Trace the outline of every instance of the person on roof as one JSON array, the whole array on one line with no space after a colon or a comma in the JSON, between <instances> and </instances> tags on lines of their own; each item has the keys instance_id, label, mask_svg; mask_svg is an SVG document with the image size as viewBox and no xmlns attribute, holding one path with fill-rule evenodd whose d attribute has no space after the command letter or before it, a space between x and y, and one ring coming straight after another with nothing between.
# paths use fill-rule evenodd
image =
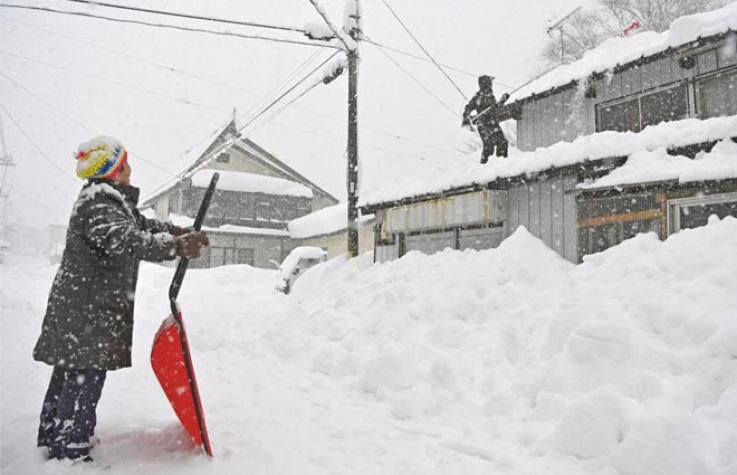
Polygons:
<instances>
[{"instance_id":1,"label":"person on roof","mask_svg":"<svg viewBox=\"0 0 737 475\"><path fill-rule=\"evenodd\" d=\"M140 260L158 262L182 257L198 258L202 246L209 245L208 237L201 233L144 217L136 208L140 190L130 185L131 168L125 148L114 138L102 136L80 145L76 156L78 177L86 179L72 211L60 266L53 282L40 336L33 352L34 359L54 367L41 412L37 443L52 458L90 461L90 443L96 424L96 410L107 372L131 366L134 299Z\"/></svg>"},{"instance_id":2,"label":"person on roof","mask_svg":"<svg viewBox=\"0 0 737 475\"><path fill-rule=\"evenodd\" d=\"M508 157L508 142L499 124L498 116L499 110L505 103L508 98L508 93L501 96L498 103L493 92L493 76L483 75L478 78L479 90L471 99L464 109L462 126L470 128L475 125L482 141L483 146L481 164L487 163L489 157L495 153L499 157ZM475 110L475 116L471 115Z\"/></svg>"}]
</instances>

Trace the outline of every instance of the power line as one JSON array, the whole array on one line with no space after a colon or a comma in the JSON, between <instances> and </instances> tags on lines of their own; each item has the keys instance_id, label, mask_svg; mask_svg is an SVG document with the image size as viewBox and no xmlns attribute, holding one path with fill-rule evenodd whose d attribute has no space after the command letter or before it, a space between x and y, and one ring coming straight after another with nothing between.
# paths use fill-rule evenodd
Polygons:
<instances>
[{"instance_id":1,"label":"power line","mask_svg":"<svg viewBox=\"0 0 737 475\"><path fill-rule=\"evenodd\" d=\"M260 94L184 71L172 66L155 62L96 44L88 42L29 24L0 16L0 19L71 41L137 61L161 69L170 73L178 74L244 94L260 98L259 106L266 103L266 99L292 79L312 60L321 52L315 52L310 58L282 81L278 87L266 95ZM393 139L410 143L439 151L456 155L455 151L440 148L434 145L428 144L364 125L359 125L360 129L383 135ZM296 109L342 123L346 123L345 119L330 115L301 106L291 106ZM380 44L364 37L363 40L375 46L416 58L420 60L430 62L427 58L422 57ZM476 75L448 66L443 66L471 76Z\"/></svg>"},{"instance_id":2,"label":"power line","mask_svg":"<svg viewBox=\"0 0 737 475\"><path fill-rule=\"evenodd\" d=\"M318 70L324 66L340 52L337 51L327 58L286 91L273 101L242 127L239 131L243 130L268 111L272 107L285 97L305 81ZM307 90L310 90L322 82L317 82ZM299 96L302 97L306 92L306 91Z\"/></svg>"},{"instance_id":3,"label":"power line","mask_svg":"<svg viewBox=\"0 0 737 475\"><path fill-rule=\"evenodd\" d=\"M99 133L91 128L75 119L39 96L35 93L11 77L1 71L0 70L0 75L4 76L9 81L50 108L69 120L95 135L99 135ZM143 162L151 166L174 176L175 174L170 171L143 157L140 154L132 152L130 153Z\"/></svg>"},{"instance_id":4,"label":"power line","mask_svg":"<svg viewBox=\"0 0 737 475\"><path fill-rule=\"evenodd\" d=\"M0 102L0 106L6 114L15 125L18 129L25 137L34 148L40 153L43 158L66 177L77 185L78 180L74 178L52 160L33 140L25 131L10 113L6 107Z\"/></svg>"},{"instance_id":5,"label":"power line","mask_svg":"<svg viewBox=\"0 0 737 475\"><path fill-rule=\"evenodd\" d=\"M395 52L399 54L423 61L428 62L433 62L427 58L392 47L382 44L364 36L365 37L360 38L364 41L380 48ZM456 67L450 66L445 64L439 63L443 68L463 74L467 76L477 78L479 74L468 72ZM514 86L501 82L495 79L495 83L510 89L514 89Z\"/></svg>"},{"instance_id":6,"label":"power line","mask_svg":"<svg viewBox=\"0 0 737 475\"><path fill-rule=\"evenodd\" d=\"M412 33L409 29L399 17L386 0L381 0L386 6L395 18L405 30L414 41L440 71L451 83L466 101L468 101L468 98L463 92L460 88L422 45L416 37Z\"/></svg>"},{"instance_id":7,"label":"power line","mask_svg":"<svg viewBox=\"0 0 737 475\"><path fill-rule=\"evenodd\" d=\"M141 8L95 1L83 0L65 0L72 3L77 3L100 7L140 12L182 18L201 20L205 21L258 28L295 32L306 34L304 30L294 27L274 25L269 25L261 23L240 21L234 20L210 17L179 13Z\"/></svg>"},{"instance_id":8,"label":"power line","mask_svg":"<svg viewBox=\"0 0 737 475\"><path fill-rule=\"evenodd\" d=\"M447 110L451 112L456 118L460 117L460 114L451 107L444 102L437 96L427 87L418 80L408 71L385 51L382 49L377 47L379 51L383 54L403 72L411 79L430 95L440 104Z\"/></svg>"},{"instance_id":9,"label":"power line","mask_svg":"<svg viewBox=\"0 0 737 475\"><path fill-rule=\"evenodd\" d=\"M246 39L260 40L305 46L340 49L326 42L320 42L316 40L312 42L293 40L288 39L244 34L228 31L217 31L191 27L155 23L139 20L124 19L91 14L83 12L73 12L43 7L0 3L0 8L9 8L33 10L96 19L122 23L142 25L152 27L173 29L191 32L203 33L222 36L236 37Z\"/></svg>"},{"instance_id":10,"label":"power line","mask_svg":"<svg viewBox=\"0 0 737 475\"><path fill-rule=\"evenodd\" d=\"M346 49L346 51L350 51L355 48L351 48L335 26L334 26L325 12L316 0L309 0L315 9L333 33L337 39L339 39Z\"/></svg>"},{"instance_id":11,"label":"power line","mask_svg":"<svg viewBox=\"0 0 737 475\"><path fill-rule=\"evenodd\" d=\"M35 59L1 50L0 54L2 54L42 65L48 67L89 78L95 79L101 81L140 92L168 99L185 104L204 108L220 112L223 112L223 109L213 107L206 104L199 103L185 99L178 98L178 97L141 88L87 73L80 72L67 68Z\"/></svg>"}]
</instances>

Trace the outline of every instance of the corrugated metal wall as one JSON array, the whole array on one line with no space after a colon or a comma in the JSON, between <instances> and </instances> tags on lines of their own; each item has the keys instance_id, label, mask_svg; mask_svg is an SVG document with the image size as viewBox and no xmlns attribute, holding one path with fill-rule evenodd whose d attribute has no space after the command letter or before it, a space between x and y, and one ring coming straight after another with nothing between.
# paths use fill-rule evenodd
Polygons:
<instances>
[{"instance_id":1,"label":"corrugated metal wall","mask_svg":"<svg viewBox=\"0 0 737 475\"><path fill-rule=\"evenodd\" d=\"M482 192L475 192L455 197L455 203L466 203L476 210L482 209L478 203L485 203L483 220L479 221L480 215L464 213L445 216L446 220L441 222L429 210L442 208L441 202L447 199L429 201L377 211L377 221L383 224L381 236L377 241L375 258L379 263L397 258L404 252L415 250L430 254L449 247L455 249L487 249L496 247L520 226L525 226L529 231L571 262L578 262L578 250L576 224L577 218L575 195L576 176L569 176L545 181L515 184L507 190L493 190ZM456 220L458 216L472 217L470 221Z\"/></svg>"},{"instance_id":2,"label":"corrugated metal wall","mask_svg":"<svg viewBox=\"0 0 737 475\"><path fill-rule=\"evenodd\" d=\"M556 94L527 102L522 107L522 115L518 123L518 147L524 151L533 151L539 147L546 147L561 141L574 141L578 136L593 134L596 130L595 105L643 93L647 91L737 65L737 55L730 54L730 48L724 47L727 39L704 50L695 54L696 66L690 69L684 69L678 66L679 55L666 57L601 78L591 84L596 92L596 97L592 99L585 97L586 87L571 88ZM691 116L696 116L697 107L691 104ZM686 52L683 56L692 56L692 52ZM737 90L731 90L731 94L737 95Z\"/></svg>"}]
</instances>

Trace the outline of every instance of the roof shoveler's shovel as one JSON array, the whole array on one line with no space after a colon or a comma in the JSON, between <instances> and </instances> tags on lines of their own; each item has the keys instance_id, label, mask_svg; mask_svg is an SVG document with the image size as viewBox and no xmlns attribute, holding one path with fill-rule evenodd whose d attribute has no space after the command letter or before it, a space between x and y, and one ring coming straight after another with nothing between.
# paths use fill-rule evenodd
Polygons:
<instances>
[{"instance_id":1,"label":"roof shoveler's shovel","mask_svg":"<svg viewBox=\"0 0 737 475\"><path fill-rule=\"evenodd\" d=\"M154 339L151 355L151 362L153 370L182 425L198 445L203 448L208 457L213 457L211 448L189 346L181 311L177 299L189 262L188 258L181 258L169 290L169 296L172 314L163 321ZM193 226L196 231L200 230L219 177L219 173L214 173L205 194Z\"/></svg>"}]
</instances>

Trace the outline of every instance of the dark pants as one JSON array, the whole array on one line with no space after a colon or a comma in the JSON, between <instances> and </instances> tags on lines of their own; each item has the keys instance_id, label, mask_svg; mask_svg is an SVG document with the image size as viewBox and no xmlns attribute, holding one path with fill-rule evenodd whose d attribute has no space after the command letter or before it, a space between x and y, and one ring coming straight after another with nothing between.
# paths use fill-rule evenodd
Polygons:
<instances>
[{"instance_id":1,"label":"dark pants","mask_svg":"<svg viewBox=\"0 0 737 475\"><path fill-rule=\"evenodd\" d=\"M484 126L479 124L478 129L483 145L482 156L481 163L486 163L489 157L495 154L495 148L497 157L508 157L508 142L499 126Z\"/></svg>"},{"instance_id":2,"label":"dark pants","mask_svg":"<svg viewBox=\"0 0 737 475\"><path fill-rule=\"evenodd\" d=\"M68 370L58 367L54 367L42 409L38 437L38 447L48 447L52 457L61 458L80 458L88 455L90 450L90 438L94 433L96 422L96 409L106 377L106 372L99 370Z\"/></svg>"}]
</instances>

